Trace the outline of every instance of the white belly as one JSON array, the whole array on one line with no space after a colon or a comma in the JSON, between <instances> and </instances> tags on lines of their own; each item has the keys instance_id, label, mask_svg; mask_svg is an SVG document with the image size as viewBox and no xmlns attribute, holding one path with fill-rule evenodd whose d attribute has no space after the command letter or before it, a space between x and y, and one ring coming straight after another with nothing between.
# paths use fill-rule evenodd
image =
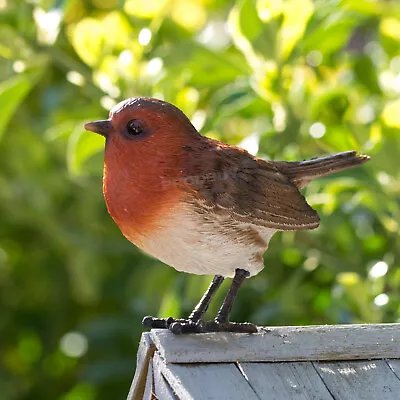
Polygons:
<instances>
[{"instance_id":1,"label":"white belly","mask_svg":"<svg viewBox=\"0 0 400 400\"><path fill-rule=\"evenodd\" d=\"M223 220L218 215L209 215L206 221L202 216L182 208L174 217L162 223L163 227L145 239L142 246L143 250L179 271L195 274L220 275L227 277L233 277L237 268L248 270L251 276L261 271L263 267L263 254L267 249L269 240L276 231L275 229L263 228L253 225ZM257 240L250 240L254 235Z\"/></svg>"}]
</instances>

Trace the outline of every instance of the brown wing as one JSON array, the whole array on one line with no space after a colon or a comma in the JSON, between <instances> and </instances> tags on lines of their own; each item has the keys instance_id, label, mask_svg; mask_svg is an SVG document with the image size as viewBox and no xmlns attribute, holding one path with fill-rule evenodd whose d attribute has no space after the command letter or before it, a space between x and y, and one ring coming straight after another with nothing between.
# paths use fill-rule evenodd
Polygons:
<instances>
[{"instance_id":1,"label":"brown wing","mask_svg":"<svg viewBox=\"0 0 400 400\"><path fill-rule=\"evenodd\" d=\"M215 141L211 141L203 145L202 151L196 152L196 155L200 154L200 158L188 157L188 169L185 173L185 183L197 203L218 214L223 214L235 220L256 225L279 230L295 230L316 228L319 224L319 216L308 204L293 182L276 168L270 162L255 158L242 149L230 146Z\"/></svg>"}]
</instances>

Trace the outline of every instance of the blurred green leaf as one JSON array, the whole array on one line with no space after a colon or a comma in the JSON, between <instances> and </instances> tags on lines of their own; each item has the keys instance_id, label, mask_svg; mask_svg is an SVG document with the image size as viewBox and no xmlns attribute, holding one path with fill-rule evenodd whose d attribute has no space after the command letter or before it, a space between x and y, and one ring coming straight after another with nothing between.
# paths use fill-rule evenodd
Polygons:
<instances>
[{"instance_id":1,"label":"blurred green leaf","mask_svg":"<svg viewBox=\"0 0 400 400\"><path fill-rule=\"evenodd\" d=\"M311 0L290 0L285 3L283 11L283 20L279 39L281 43L280 54L282 60L286 60L297 43L302 38L308 22L314 11L314 7Z\"/></svg>"},{"instance_id":2,"label":"blurred green leaf","mask_svg":"<svg viewBox=\"0 0 400 400\"><path fill-rule=\"evenodd\" d=\"M87 159L95 154L104 148L105 142L104 138L98 135L83 130L83 122L75 127L70 136L68 142L68 154L67 152L68 168L72 174L82 174L83 172L82 168Z\"/></svg>"},{"instance_id":3,"label":"blurred green leaf","mask_svg":"<svg viewBox=\"0 0 400 400\"><path fill-rule=\"evenodd\" d=\"M316 12L309 23L302 41L302 47L306 53L316 49L323 53L324 57L328 57L333 53L344 47L348 41L353 30L361 21L357 15L340 10L337 10L321 20ZM323 12L329 14L330 8L332 11L336 8L332 5L325 8Z\"/></svg>"},{"instance_id":4,"label":"blurred green leaf","mask_svg":"<svg viewBox=\"0 0 400 400\"><path fill-rule=\"evenodd\" d=\"M320 95L317 94L314 98L313 102L310 109L310 116L312 120L316 121L320 121L326 124L326 125L331 124L339 123L343 118L348 108L350 103L348 97L348 89L344 88L336 88L329 90L325 91Z\"/></svg>"},{"instance_id":5,"label":"blurred green leaf","mask_svg":"<svg viewBox=\"0 0 400 400\"><path fill-rule=\"evenodd\" d=\"M31 73L32 74L21 74L2 82L0 85L0 140L4 134L6 127L21 103L34 85L39 75Z\"/></svg>"},{"instance_id":6,"label":"blurred green leaf","mask_svg":"<svg viewBox=\"0 0 400 400\"><path fill-rule=\"evenodd\" d=\"M380 94L381 90L379 86L376 68L369 57L364 56L357 59L354 66L354 70L358 82L367 87L370 92L376 94Z\"/></svg>"}]
</instances>

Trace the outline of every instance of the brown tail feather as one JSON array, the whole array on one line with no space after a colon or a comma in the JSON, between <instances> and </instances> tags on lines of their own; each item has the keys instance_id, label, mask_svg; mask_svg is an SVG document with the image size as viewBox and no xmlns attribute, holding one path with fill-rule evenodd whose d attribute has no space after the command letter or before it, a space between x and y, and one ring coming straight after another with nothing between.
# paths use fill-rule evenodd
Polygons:
<instances>
[{"instance_id":1,"label":"brown tail feather","mask_svg":"<svg viewBox=\"0 0 400 400\"><path fill-rule=\"evenodd\" d=\"M274 162L274 164L280 171L286 175L300 188L304 187L308 182L315 178L325 176L340 171L356 167L368 161L370 157L366 155L357 155L356 151L349 151L300 162L283 162L285 161Z\"/></svg>"}]
</instances>

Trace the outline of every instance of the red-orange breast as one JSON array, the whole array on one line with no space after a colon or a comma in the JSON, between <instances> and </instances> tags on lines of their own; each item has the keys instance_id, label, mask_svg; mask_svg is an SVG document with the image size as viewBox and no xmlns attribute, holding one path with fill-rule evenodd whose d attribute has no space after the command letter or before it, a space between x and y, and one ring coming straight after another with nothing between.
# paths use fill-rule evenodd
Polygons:
<instances>
[{"instance_id":1,"label":"red-orange breast","mask_svg":"<svg viewBox=\"0 0 400 400\"><path fill-rule=\"evenodd\" d=\"M278 231L308 229L313 229L319 226L319 218L298 190L314 178L360 165L370 158L351 151L301 162L271 162L254 157L244 150L200 135L181 111L170 103L150 98L130 98L118 104L112 109L108 120L92 122L85 125L86 129L106 136L104 175L104 194L109 212L123 233L131 242L158 259L180 271L196 274L210 274L232 277L238 267L256 275L263 267L263 255L273 234Z\"/></svg>"}]
</instances>

